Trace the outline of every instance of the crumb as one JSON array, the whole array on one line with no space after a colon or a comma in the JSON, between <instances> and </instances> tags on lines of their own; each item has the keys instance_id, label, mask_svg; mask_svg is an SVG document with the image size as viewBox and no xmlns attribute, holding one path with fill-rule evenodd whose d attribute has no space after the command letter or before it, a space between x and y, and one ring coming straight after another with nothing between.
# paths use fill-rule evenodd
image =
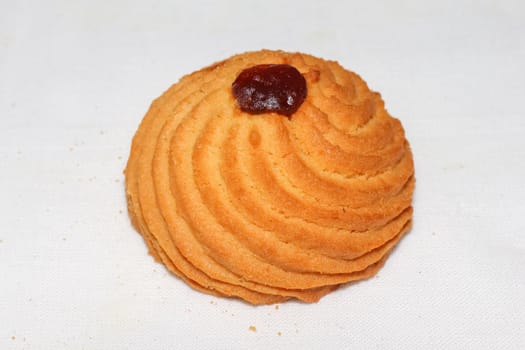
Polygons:
<instances>
[{"instance_id":1,"label":"crumb","mask_svg":"<svg viewBox=\"0 0 525 350\"><path fill-rule=\"evenodd\" d=\"M13 335L11 338L12 340L16 340L16 336Z\"/></svg>"},{"instance_id":2,"label":"crumb","mask_svg":"<svg viewBox=\"0 0 525 350\"><path fill-rule=\"evenodd\" d=\"M117 158L118 160L122 160L124 158L122 156L118 156Z\"/></svg>"},{"instance_id":3,"label":"crumb","mask_svg":"<svg viewBox=\"0 0 525 350\"><path fill-rule=\"evenodd\" d=\"M279 332L277 332L278 336L282 336L282 334L279 330Z\"/></svg>"},{"instance_id":4,"label":"crumb","mask_svg":"<svg viewBox=\"0 0 525 350\"><path fill-rule=\"evenodd\" d=\"M432 235L435 236L437 234L434 232L432 232Z\"/></svg>"},{"instance_id":5,"label":"crumb","mask_svg":"<svg viewBox=\"0 0 525 350\"><path fill-rule=\"evenodd\" d=\"M120 182L120 179L115 179L115 182L118 183Z\"/></svg>"},{"instance_id":6,"label":"crumb","mask_svg":"<svg viewBox=\"0 0 525 350\"><path fill-rule=\"evenodd\" d=\"M275 305L275 310L279 310L279 305Z\"/></svg>"},{"instance_id":7,"label":"crumb","mask_svg":"<svg viewBox=\"0 0 525 350\"><path fill-rule=\"evenodd\" d=\"M3 240L0 239L0 243L3 243Z\"/></svg>"},{"instance_id":8,"label":"crumb","mask_svg":"<svg viewBox=\"0 0 525 350\"><path fill-rule=\"evenodd\" d=\"M66 238L64 237L61 239L64 241L66 241Z\"/></svg>"},{"instance_id":9,"label":"crumb","mask_svg":"<svg viewBox=\"0 0 525 350\"><path fill-rule=\"evenodd\" d=\"M102 130L101 129L99 133L101 134L99 135L104 135L104 131Z\"/></svg>"},{"instance_id":10,"label":"crumb","mask_svg":"<svg viewBox=\"0 0 525 350\"><path fill-rule=\"evenodd\" d=\"M212 304L214 304L216 303L212 300L211 299L210 304L214 305Z\"/></svg>"},{"instance_id":11,"label":"crumb","mask_svg":"<svg viewBox=\"0 0 525 350\"><path fill-rule=\"evenodd\" d=\"M121 210L118 211L120 215L121 214L124 212Z\"/></svg>"},{"instance_id":12,"label":"crumb","mask_svg":"<svg viewBox=\"0 0 525 350\"><path fill-rule=\"evenodd\" d=\"M248 329L250 330L248 331L256 332L256 327L252 325L250 325Z\"/></svg>"}]
</instances>

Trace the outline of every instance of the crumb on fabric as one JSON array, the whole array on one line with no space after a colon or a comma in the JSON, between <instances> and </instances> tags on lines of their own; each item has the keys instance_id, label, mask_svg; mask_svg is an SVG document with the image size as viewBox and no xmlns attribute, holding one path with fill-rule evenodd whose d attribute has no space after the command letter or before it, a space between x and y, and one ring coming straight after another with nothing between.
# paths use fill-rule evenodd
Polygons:
<instances>
[{"instance_id":1,"label":"crumb on fabric","mask_svg":"<svg viewBox=\"0 0 525 350\"><path fill-rule=\"evenodd\" d=\"M11 338L12 340L16 340L16 336L13 335Z\"/></svg>"},{"instance_id":2,"label":"crumb on fabric","mask_svg":"<svg viewBox=\"0 0 525 350\"><path fill-rule=\"evenodd\" d=\"M279 332L277 332L278 336L282 336L282 334L279 330Z\"/></svg>"},{"instance_id":3,"label":"crumb on fabric","mask_svg":"<svg viewBox=\"0 0 525 350\"><path fill-rule=\"evenodd\" d=\"M250 330L248 331L256 332L256 327L252 325L250 325L248 329Z\"/></svg>"},{"instance_id":4,"label":"crumb on fabric","mask_svg":"<svg viewBox=\"0 0 525 350\"><path fill-rule=\"evenodd\" d=\"M279 305L275 305L275 310L278 310L279 309Z\"/></svg>"}]
</instances>

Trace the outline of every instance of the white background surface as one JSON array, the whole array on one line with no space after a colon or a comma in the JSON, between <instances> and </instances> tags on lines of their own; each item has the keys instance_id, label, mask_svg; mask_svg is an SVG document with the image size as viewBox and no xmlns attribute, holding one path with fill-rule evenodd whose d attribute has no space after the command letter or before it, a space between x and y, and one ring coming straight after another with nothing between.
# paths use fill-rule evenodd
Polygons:
<instances>
[{"instance_id":1,"label":"white background surface","mask_svg":"<svg viewBox=\"0 0 525 350\"><path fill-rule=\"evenodd\" d=\"M459 349L525 349L525 235L525 4L521 1L355 1L174 1L0 1L0 349L334 349L338 348ZM132 230L126 212L122 174L132 137L150 102L184 74L239 52L262 48L297 50L336 60L363 76L372 89L381 92L391 113L402 120L415 154L417 185L415 196L415 224L376 278L338 290L313 306L291 302L275 307L252 307L238 301L215 298L195 292L150 258L141 237Z\"/></svg>"}]
</instances>

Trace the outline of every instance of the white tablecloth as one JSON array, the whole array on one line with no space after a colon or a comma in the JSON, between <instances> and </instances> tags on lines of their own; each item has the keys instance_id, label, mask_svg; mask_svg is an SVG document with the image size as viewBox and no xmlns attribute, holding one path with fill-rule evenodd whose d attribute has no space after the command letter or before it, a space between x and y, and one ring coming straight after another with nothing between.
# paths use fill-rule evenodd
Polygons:
<instances>
[{"instance_id":1,"label":"white tablecloth","mask_svg":"<svg viewBox=\"0 0 525 350\"><path fill-rule=\"evenodd\" d=\"M261 1L22 1L0 1L0 349L518 349L525 349L525 114L525 6L523 1ZM238 52L263 48L301 51L337 61L364 77L372 89L381 92L388 110L403 122L415 155L417 181L414 226L375 278L340 289L313 306L292 302L278 306L252 307L239 301L215 298L192 290L149 257L141 237L133 230L127 217L122 173L132 137L150 102L183 75Z\"/></svg>"}]
</instances>

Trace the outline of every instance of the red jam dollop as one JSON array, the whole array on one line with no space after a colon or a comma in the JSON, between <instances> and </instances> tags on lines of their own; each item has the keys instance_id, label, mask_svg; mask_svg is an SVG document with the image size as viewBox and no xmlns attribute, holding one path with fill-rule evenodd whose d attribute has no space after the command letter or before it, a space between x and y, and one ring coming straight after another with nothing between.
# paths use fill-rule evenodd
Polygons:
<instances>
[{"instance_id":1,"label":"red jam dollop","mask_svg":"<svg viewBox=\"0 0 525 350\"><path fill-rule=\"evenodd\" d=\"M253 114L259 114L267 112L274 112L289 117L300 107L307 95L307 90L306 81L302 74L293 66L286 64L264 64L254 66L243 70L232 84L233 93L241 110Z\"/></svg>"}]
</instances>

